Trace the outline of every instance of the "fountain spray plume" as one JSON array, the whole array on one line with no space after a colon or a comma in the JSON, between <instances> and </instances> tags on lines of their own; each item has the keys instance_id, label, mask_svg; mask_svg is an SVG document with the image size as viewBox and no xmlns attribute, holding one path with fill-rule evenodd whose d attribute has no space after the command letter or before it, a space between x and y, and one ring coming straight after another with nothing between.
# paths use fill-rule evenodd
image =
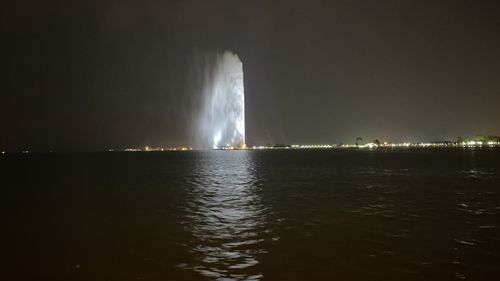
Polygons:
<instances>
[{"instance_id":1,"label":"fountain spray plume","mask_svg":"<svg viewBox=\"0 0 500 281\"><path fill-rule=\"evenodd\" d=\"M206 54L202 59L197 62L197 66L199 83L200 103L197 107L195 115L193 127L195 130L196 141L202 148L221 149L234 149L245 148L245 129L244 96L243 68L242 63L238 56L232 52L228 51L218 51L214 54Z\"/></svg>"}]
</instances>

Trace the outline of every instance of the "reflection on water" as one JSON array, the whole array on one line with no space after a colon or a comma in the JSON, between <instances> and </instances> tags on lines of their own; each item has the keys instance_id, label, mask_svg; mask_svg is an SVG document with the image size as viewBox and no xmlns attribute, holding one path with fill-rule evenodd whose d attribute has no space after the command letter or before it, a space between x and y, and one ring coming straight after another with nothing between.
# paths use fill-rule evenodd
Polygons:
<instances>
[{"instance_id":1,"label":"reflection on water","mask_svg":"<svg viewBox=\"0 0 500 281\"><path fill-rule=\"evenodd\" d=\"M188 214L187 221L187 227L193 238L188 246L196 259L192 264L184 264L179 266L194 270L206 277L218 280L260 280L263 275L254 267L259 263L258 256L265 253L260 244L264 241L259 234L265 231L264 220L265 210L256 191L254 168L250 154L244 151L235 152L208 152L200 158L192 174L190 191L186 208Z\"/></svg>"},{"instance_id":2,"label":"reflection on water","mask_svg":"<svg viewBox=\"0 0 500 281\"><path fill-rule=\"evenodd\" d=\"M475 150L474 154L462 149L412 149L407 151L397 150L360 151L354 150L293 150L144 153L52 154L11 155L1 159L3 212L2 233L8 243L2 248L6 262L4 280L190 280L371 280L497 280L500 273L500 150Z\"/></svg>"}]
</instances>

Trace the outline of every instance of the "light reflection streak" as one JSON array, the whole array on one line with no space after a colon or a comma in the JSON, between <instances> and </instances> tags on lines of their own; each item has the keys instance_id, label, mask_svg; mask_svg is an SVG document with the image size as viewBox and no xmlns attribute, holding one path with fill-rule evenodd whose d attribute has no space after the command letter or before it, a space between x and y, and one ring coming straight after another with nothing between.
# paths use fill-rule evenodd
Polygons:
<instances>
[{"instance_id":1,"label":"light reflection streak","mask_svg":"<svg viewBox=\"0 0 500 281\"><path fill-rule=\"evenodd\" d=\"M230 152L214 151L205 153L198 163L195 171L187 205L188 219L191 223L188 227L189 232L193 234L193 240L188 246L197 258L193 263L183 266L197 272L206 277L217 280L260 280L263 276L256 267L259 263L258 256L266 252L262 247L263 238L261 234L265 231L265 215L266 211L256 190L254 169L250 153L246 151L234 151Z\"/></svg>"}]
</instances>

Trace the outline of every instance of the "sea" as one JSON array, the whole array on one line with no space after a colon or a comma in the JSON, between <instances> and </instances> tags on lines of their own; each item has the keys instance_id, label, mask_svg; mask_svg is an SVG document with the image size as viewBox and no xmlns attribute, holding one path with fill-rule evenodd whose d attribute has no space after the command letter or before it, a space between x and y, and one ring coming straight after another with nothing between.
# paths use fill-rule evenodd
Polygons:
<instances>
[{"instance_id":1,"label":"sea","mask_svg":"<svg viewBox=\"0 0 500 281\"><path fill-rule=\"evenodd\" d=\"M500 280L500 148L411 148L407 149L332 149L300 150L296 149L224 151L8 154L0 155L2 265L1 280L12 280Z\"/></svg>"}]
</instances>

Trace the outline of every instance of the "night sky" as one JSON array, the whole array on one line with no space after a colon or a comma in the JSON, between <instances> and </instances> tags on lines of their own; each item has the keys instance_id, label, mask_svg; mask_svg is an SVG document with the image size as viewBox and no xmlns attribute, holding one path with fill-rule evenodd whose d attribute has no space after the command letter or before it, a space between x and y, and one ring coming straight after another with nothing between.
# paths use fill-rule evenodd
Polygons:
<instances>
[{"instance_id":1,"label":"night sky","mask_svg":"<svg viewBox=\"0 0 500 281\"><path fill-rule=\"evenodd\" d=\"M402 0L384 1L274 1L213 0L191 1L66 1L10 1L2 4L1 19L0 150L31 150L78 151L150 146L189 145L190 101L193 95L189 73L196 53L231 50L239 55L244 64L247 144L280 143L353 143L356 137L394 141L432 141L478 134L500 135L500 1L406 1Z\"/></svg>"}]
</instances>

